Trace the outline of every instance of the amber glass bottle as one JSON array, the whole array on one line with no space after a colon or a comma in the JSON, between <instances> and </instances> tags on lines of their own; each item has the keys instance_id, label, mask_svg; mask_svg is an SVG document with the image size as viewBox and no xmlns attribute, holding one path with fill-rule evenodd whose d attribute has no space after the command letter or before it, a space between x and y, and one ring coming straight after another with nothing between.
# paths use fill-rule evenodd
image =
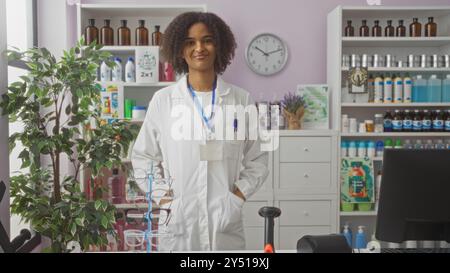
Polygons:
<instances>
[{"instance_id":1,"label":"amber glass bottle","mask_svg":"<svg viewBox=\"0 0 450 273\"><path fill-rule=\"evenodd\" d=\"M372 36L375 37L381 37L382 35L382 28L383 27L379 26L379 20L375 20L374 22L374 26L372 28Z\"/></svg>"},{"instance_id":2,"label":"amber glass bottle","mask_svg":"<svg viewBox=\"0 0 450 273\"><path fill-rule=\"evenodd\" d=\"M140 27L136 28L135 34L136 44L138 46L145 46L149 45L149 32L147 28L145 26L145 20L139 20L139 26Z\"/></svg>"},{"instance_id":3,"label":"amber glass bottle","mask_svg":"<svg viewBox=\"0 0 450 273\"><path fill-rule=\"evenodd\" d=\"M435 19L432 17L428 17L428 22L425 26L425 36L428 37L435 37L437 34L437 25L433 20Z\"/></svg>"},{"instance_id":4,"label":"amber glass bottle","mask_svg":"<svg viewBox=\"0 0 450 273\"><path fill-rule=\"evenodd\" d=\"M352 21L350 20L347 21L347 26L345 28L345 36L348 37L353 37L354 35L354 27L352 25Z\"/></svg>"},{"instance_id":5,"label":"amber glass bottle","mask_svg":"<svg viewBox=\"0 0 450 273\"><path fill-rule=\"evenodd\" d=\"M405 37L406 35L406 27L404 26L404 22L403 20L399 20L398 23L399 24L396 29L396 36L399 37Z\"/></svg>"},{"instance_id":6,"label":"amber glass bottle","mask_svg":"<svg viewBox=\"0 0 450 273\"><path fill-rule=\"evenodd\" d=\"M162 42L162 35L163 35L160 31L160 26L158 25L155 26L155 30L152 34L152 45L155 46L161 46Z\"/></svg>"},{"instance_id":7,"label":"amber glass bottle","mask_svg":"<svg viewBox=\"0 0 450 273\"><path fill-rule=\"evenodd\" d=\"M118 45L120 46L124 46L131 45L131 34L130 30L127 26L127 20L121 20L121 26L118 30Z\"/></svg>"},{"instance_id":8,"label":"amber glass bottle","mask_svg":"<svg viewBox=\"0 0 450 273\"><path fill-rule=\"evenodd\" d=\"M362 24L359 30L359 36L364 37L366 37L370 36L369 29L369 27L367 25L367 20L362 20Z\"/></svg>"},{"instance_id":9,"label":"amber glass bottle","mask_svg":"<svg viewBox=\"0 0 450 273\"><path fill-rule=\"evenodd\" d=\"M95 19L89 19L89 24L85 29L85 44L88 45L92 43L93 41L97 41L98 43L98 30L96 26L95 28Z\"/></svg>"},{"instance_id":10,"label":"amber glass bottle","mask_svg":"<svg viewBox=\"0 0 450 273\"><path fill-rule=\"evenodd\" d=\"M421 23L418 22L418 18L413 18L413 23L410 24L410 37L421 37Z\"/></svg>"},{"instance_id":11,"label":"amber glass bottle","mask_svg":"<svg viewBox=\"0 0 450 273\"><path fill-rule=\"evenodd\" d=\"M392 25L392 20L387 20L387 26L385 28L385 36L388 37L394 37L395 35L395 29Z\"/></svg>"},{"instance_id":12,"label":"amber glass bottle","mask_svg":"<svg viewBox=\"0 0 450 273\"><path fill-rule=\"evenodd\" d=\"M101 28L100 33L100 43L103 45L108 45L106 46L114 45L114 32L112 28L110 26L110 20L106 19L105 18L104 23L105 25Z\"/></svg>"}]
</instances>

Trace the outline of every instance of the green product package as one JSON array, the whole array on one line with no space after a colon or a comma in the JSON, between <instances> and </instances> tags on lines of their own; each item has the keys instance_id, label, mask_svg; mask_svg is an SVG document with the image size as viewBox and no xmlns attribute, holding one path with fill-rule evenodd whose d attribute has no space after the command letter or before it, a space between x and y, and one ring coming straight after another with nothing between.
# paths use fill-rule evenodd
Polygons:
<instances>
[{"instance_id":1,"label":"green product package","mask_svg":"<svg viewBox=\"0 0 450 273\"><path fill-rule=\"evenodd\" d=\"M131 99L126 99L125 101L125 105L124 118L129 119L133 118L132 117L132 107L136 105L136 101Z\"/></svg>"}]
</instances>

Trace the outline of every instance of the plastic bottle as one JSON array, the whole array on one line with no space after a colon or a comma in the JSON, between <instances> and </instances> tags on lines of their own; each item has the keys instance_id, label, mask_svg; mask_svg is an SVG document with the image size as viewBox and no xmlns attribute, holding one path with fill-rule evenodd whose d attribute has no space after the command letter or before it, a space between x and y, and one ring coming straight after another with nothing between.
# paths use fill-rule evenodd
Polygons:
<instances>
[{"instance_id":1,"label":"plastic bottle","mask_svg":"<svg viewBox=\"0 0 450 273\"><path fill-rule=\"evenodd\" d=\"M424 149L430 150L435 148L435 147L432 140L430 139L429 138L424 146Z\"/></svg>"},{"instance_id":2,"label":"plastic bottle","mask_svg":"<svg viewBox=\"0 0 450 273\"><path fill-rule=\"evenodd\" d=\"M349 157L355 157L357 156L357 152L356 143L355 141L351 141L350 143L349 141L348 156Z\"/></svg>"},{"instance_id":3,"label":"plastic bottle","mask_svg":"<svg viewBox=\"0 0 450 273\"><path fill-rule=\"evenodd\" d=\"M435 37L437 34L437 24L434 22L434 18L432 17L428 17L428 22L429 23L425 24L425 37Z\"/></svg>"},{"instance_id":4,"label":"plastic bottle","mask_svg":"<svg viewBox=\"0 0 450 273\"><path fill-rule=\"evenodd\" d=\"M344 133L348 133L350 128L350 122L347 114L343 114L342 117L342 132Z\"/></svg>"},{"instance_id":5,"label":"plastic bottle","mask_svg":"<svg viewBox=\"0 0 450 273\"><path fill-rule=\"evenodd\" d=\"M427 102L427 80L423 79L421 75L417 75L415 79L413 80L412 95L412 102L423 103L423 102Z\"/></svg>"},{"instance_id":6,"label":"plastic bottle","mask_svg":"<svg viewBox=\"0 0 450 273\"><path fill-rule=\"evenodd\" d=\"M424 110L423 112L422 121L422 131L425 132L430 132L432 128L432 120L431 115L428 110Z\"/></svg>"},{"instance_id":7,"label":"plastic bottle","mask_svg":"<svg viewBox=\"0 0 450 273\"><path fill-rule=\"evenodd\" d=\"M358 144L357 155L358 157L362 158L366 157L366 145L364 141L360 141Z\"/></svg>"},{"instance_id":8,"label":"plastic bottle","mask_svg":"<svg viewBox=\"0 0 450 273\"><path fill-rule=\"evenodd\" d=\"M366 236L364 232L364 226L358 226L358 231L356 235L355 242L355 248L358 249L365 249L367 245Z\"/></svg>"},{"instance_id":9,"label":"plastic bottle","mask_svg":"<svg viewBox=\"0 0 450 273\"><path fill-rule=\"evenodd\" d=\"M399 110L395 110L395 112L392 123L393 131L396 132L402 132L403 128L403 118L401 112Z\"/></svg>"},{"instance_id":10,"label":"plastic bottle","mask_svg":"<svg viewBox=\"0 0 450 273\"><path fill-rule=\"evenodd\" d=\"M120 204L124 202L125 197L124 192L125 194L125 186L123 178L119 174L119 170L115 167L112 172L112 176L108 178L108 187L110 192L109 197L109 201L113 204Z\"/></svg>"},{"instance_id":11,"label":"plastic bottle","mask_svg":"<svg viewBox=\"0 0 450 273\"><path fill-rule=\"evenodd\" d=\"M403 79L399 76L394 76L393 83L393 88L394 98L393 102L396 103L403 103Z\"/></svg>"},{"instance_id":12,"label":"plastic bottle","mask_svg":"<svg viewBox=\"0 0 450 273\"><path fill-rule=\"evenodd\" d=\"M348 153L349 143L345 141L342 141L341 144L341 157L347 157L348 155Z\"/></svg>"},{"instance_id":13,"label":"plastic bottle","mask_svg":"<svg viewBox=\"0 0 450 273\"><path fill-rule=\"evenodd\" d=\"M421 132L422 130L422 117L419 110L414 110L413 120L412 123L412 131L415 132Z\"/></svg>"},{"instance_id":14,"label":"plastic bottle","mask_svg":"<svg viewBox=\"0 0 450 273\"><path fill-rule=\"evenodd\" d=\"M432 123L432 131L436 132L440 132L444 131L444 113L440 110L436 110L433 115L434 117Z\"/></svg>"},{"instance_id":15,"label":"plastic bottle","mask_svg":"<svg viewBox=\"0 0 450 273\"><path fill-rule=\"evenodd\" d=\"M414 145L414 149L423 149L424 147L422 143L422 140L421 139L417 139L415 144Z\"/></svg>"},{"instance_id":16,"label":"plastic bottle","mask_svg":"<svg viewBox=\"0 0 450 273\"><path fill-rule=\"evenodd\" d=\"M135 82L135 66L134 61L132 57L129 57L126 64L125 71L125 78L126 82Z\"/></svg>"},{"instance_id":17,"label":"plastic bottle","mask_svg":"<svg viewBox=\"0 0 450 273\"><path fill-rule=\"evenodd\" d=\"M445 120L444 127L444 131L446 132L450 132L450 110L447 110L446 118Z\"/></svg>"},{"instance_id":18,"label":"plastic bottle","mask_svg":"<svg viewBox=\"0 0 450 273\"><path fill-rule=\"evenodd\" d=\"M403 117L403 131L406 132L411 132L413 128L413 123L412 119L413 119L411 115L409 110L405 110Z\"/></svg>"},{"instance_id":19,"label":"plastic bottle","mask_svg":"<svg viewBox=\"0 0 450 273\"><path fill-rule=\"evenodd\" d=\"M376 146L376 157L383 157L384 148L384 144L383 141L377 141Z\"/></svg>"},{"instance_id":20,"label":"plastic bottle","mask_svg":"<svg viewBox=\"0 0 450 273\"><path fill-rule=\"evenodd\" d=\"M370 103L374 103L375 97L374 89L375 87L375 81L372 75L370 75L367 81L368 91L369 96L368 97L368 102Z\"/></svg>"},{"instance_id":21,"label":"plastic bottle","mask_svg":"<svg viewBox=\"0 0 450 273\"><path fill-rule=\"evenodd\" d=\"M406 75L403 80L403 102L406 103L411 103L412 101L412 79L408 76L410 75Z\"/></svg>"},{"instance_id":22,"label":"plastic bottle","mask_svg":"<svg viewBox=\"0 0 450 273\"><path fill-rule=\"evenodd\" d=\"M384 87L384 80L380 75L376 75L375 79L374 80L374 103L383 103L384 95L383 91Z\"/></svg>"},{"instance_id":23,"label":"plastic bottle","mask_svg":"<svg viewBox=\"0 0 450 273\"><path fill-rule=\"evenodd\" d=\"M102 45L109 46L114 45L114 32L112 28L110 26L110 21L109 19L105 19L104 22L104 26L101 28L100 33L100 42Z\"/></svg>"},{"instance_id":24,"label":"plastic bottle","mask_svg":"<svg viewBox=\"0 0 450 273\"><path fill-rule=\"evenodd\" d=\"M431 75L430 79L428 81L427 89L428 97L427 102L441 102L442 96L442 80L438 79L436 75Z\"/></svg>"},{"instance_id":25,"label":"plastic bottle","mask_svg":"<svg viewBox=\"0 0 450 273\"><path fill-rule=\"evenodd\" d=\"M116 64L112 70L112 81L114 82L118 82L122 81L122 62L120 58L116 57L114 60L115 64Z\"/></svg>"},{"instance_id":26,"label":"plastic bottle","mask_svg":"<svg viewBox=\"0 0 450 273\"><path fill-rule=\"evenodd\" d=\"M137 46L148 46L149 44L149 32L147 28L145 26L145 20L139 20L138 23L139 23L139 27L135 29L135 41Z\"/></svg>"},{"instance_id":27,"label":"plastic bottle","mask_svg":"<svg viewBox=\"0 0 450 273\"><path fill-rule=\"evenodd\" d=\"M118 30L118 36L117 34L118 41L117 45L122 46L127 46L131 45L131 32L129 28L127 26L127 20L121 20L121 26Z\"/></svg>"},{"instance_id":28,"label":"plastic bottle","mask_svg":"<svg viewBox=\"0 0 450 273\"><path fill-rule=\"evenodd\" d=\"M442 85L442 97L441 101L444 102L450 102L450 74L447 74L445 79L443 80Z\"/></svg>"},{"instance_id":29,"label":"plastic bottle","mask_svg":"<svg viewBox=\"0 0 450 273\"><path fill-rule=\"evenodd\" d=\"M403 147L402 141L401 139L397 139L395 142L394 150L395 149L402 149Z\"/></svg>"},{"instance_id":30,"label":"plastic bottle","mask_svg":"<svg viewBox=\"0 0 450 273\"><path fill-rule=\"evenodd\" d=\"M111 68L105 63L107 62L102 62L100 69L100 78L101 82L106 82L111 81Z\"/></svg>"},{"instance_id":31,"label":"plastic bottle","mask_svg":"<svg viewBox=\"0 0 450 273\"><path fill-rule=\"evenodd\" d=\"M384 95L383 99L384 103L392 103L392 93L393 83L391 77L387 76L385 76L384 79Z\"/></svg>"},{"instance_id":32,"label":"plastic bottle","mask_svg":"<svg viewBox=\"0 0 450 273\"><path fill-rule=\"evenodd\" d=\"M388 138L387 140L386 138L384 145L384 149L392 149L393 147L393 143L392 139Z\"/></svg>"},{"instance_id":33,"label":"plastic bottle","mask_svg":"<svg viewBox=\"0 0 450 273\"><path fill-rule=\"evenodd\" d=\"M350 248L352 247L352 233L350 229L348 224L346 223L344 226L343 230L343 234L346 239L347 242Z\"/></svg>"},{"instance_id":34,"label":"plastic bottle","mask_svg":"<svg viewBox=\"0 0 450 273\"><path fill-rule=\"evenodd\" d=\"M89 19L88 21L89 23L87 27L85 29L85 34L84 32L85 38L85 45L89 45L93 42L96 41L94 42L98 43L98 29L95 25L95 19Z\"/></svg>"},{"instance_id":35,"label":"plastic bottle","mask_svg":"<svg viewBox=\"0 0 450 273\"><path fill-rule=\"evenodd\" d=\"M392 132L393 130L393 119L392 115L390 111L387 111L384 117L383 124L384 132Z\"/></svg>"},{"instance_id":36,"label":"plastic bottle","mask_svg":"<svg viewBox=\"0 0 450 273\"><path fill-rule=\"evenodd\" d=\"M446 149L446 145L444 143L442 139L438 139L437 141L436 139L435 149L437 149L441 150Z\"/></svg>"},{"instance_id":37,"label":"plastic bottle","mask_svg":"<svg viewBox=\"0 0 450 273\"><path fill-rule=\"evenodd\" d=\"M384 132L384 118L383 114L375 114L375 125L374 132L376 133L380 133Z\"/></svg>"},{"instance_id":38,"label":"plastic bottle","mask_svg":"<svg viewBox=\"0 0 450 273\"><path fill-rule=\"evenodd\" d=\"M376 156L376 147L375 142L371 141L370 140L367 144L367 157L372 158Z\"/></svg>"},{"instance_id":39,"label":"plastic bottle","mask_svg":"<svg viewBox=\"0 0 450 273\"><path fill-rule=\"evenodd\" d=\"M414 148L413 144L412 144L410 139L406 139L403 145L403 148L406 149L412 149Z\"/></svg>"},{"instance_id":40,"label":"plastic bottle","mask_svg":"<svg viewBox=\"0 0 450 273\"><path fill-rule=\"evenodd\" d=\"M410 24L410 37L421 37L421 23L418 22L418 18L413 18L413 23Z\"/></svg>"}]
</instances>

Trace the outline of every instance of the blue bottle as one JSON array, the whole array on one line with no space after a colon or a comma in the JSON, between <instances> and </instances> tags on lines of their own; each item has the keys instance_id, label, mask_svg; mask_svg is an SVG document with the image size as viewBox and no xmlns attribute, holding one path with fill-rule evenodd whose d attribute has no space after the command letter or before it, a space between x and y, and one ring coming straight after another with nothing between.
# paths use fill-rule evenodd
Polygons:
<instances>
[{"instance_id":1,"label":"blue bottle","mask_svg":"<svg viewBox=\"0 0 450 273\"><path fill-rule=\"evenodd\" d=\"M344 226L343 233L344 237L345 237L347 242L350 247L352 247L352 234L351 229L350 229L348 224L345 224Z\"/></svg>"},{"instance_id":2,"label":"blue bottle","mask_svg":"<svg viewBox=\"0 0 450 273\"><path fill-rule=\"evenodd\" d=\"M367 243L366 236L363 229L365 227L363 226L358 226L358 233L356 234L355 243L355 248L358 249L364 249L367 247Z\"/></svg>"},{"instance_id":3,"label":"blue bottle","mask_svg":"<svg viewBox=\"0 0 450 273\"><path fill-rule=\"evenodd\" d=\"M442 102L450 102L450 75L449 73L443 81L442 92Z\"/></svg>"},{"instance_id":4,"label":"blue bottle","mask_svg":"<svg viewBox=\"0 0 450 273\"><path fill-rule=\"evenodd\" d=\"M384 142L382 141L377 141L376 146L376 157L383 157L384 147Z\"/></svg>"},{"instance_id":5,"label":"blue bottle","mask_svg":"<svg viewBox=\"0 0 450 273\"><path fill-rule=\"evenodd\" d=\"M341 157L346 157L348 156L348 152L349 144L347 141L342 141L341 144Z\"/></svg>"},{"instance_id":6,"label":"blue bottle","mask_svg":"<svg viewBox=\"0 0 450 273\"><path fill-rule=\"evenodd\" d=\"M419 103L428 101L427 100L427 80L423 79L421 75L417 75L415 79L413 80L412 95L412 102Z\"/></svg>"},{"instance_id":7,"label":"blue bottle","mask_svg":"<svg viewBox=\"0 0 450 273\"><path fill-rule=\"evenodd\" d=\"M442 80L438 79L436 75L431 75L430 79L428 81L427 90L428 98L427 102L441 102L442 96Z\"/></svg>"}]
</instances>

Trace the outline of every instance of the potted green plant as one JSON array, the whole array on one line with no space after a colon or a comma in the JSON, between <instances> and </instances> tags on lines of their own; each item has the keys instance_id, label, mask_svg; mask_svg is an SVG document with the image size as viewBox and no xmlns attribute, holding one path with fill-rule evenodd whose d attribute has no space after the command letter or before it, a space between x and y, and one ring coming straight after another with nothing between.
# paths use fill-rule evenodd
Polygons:
<instances>
[{"instance_id":1,"label":"potted green plant","mask_svg":"<svg viewBox=\"0 0 450 273\"><path fill-rule=\"evenodd\" d=\"M23 52L12 50L7 51L10 60L23 60L29 68L29 74L21 77L21 81L13 83L8 87L8 92L2 96L0 106L3 110L3 115L8 115L11 122L20 120L24 126L23 131L9 136L10 151L15 147L16 141L20 141L24 147L19 156L22 162L22 171L11 178L12 213L18 214L37 231L51 240L51 245L46 251L65 252L69 242L77 241L84 251L91 246L106 246L108 233L114 232L113 225L115 221L115 208L105 200L89 200L81 189L80 180L80 170L89 169L91 182L103 174L103 169L121 165L121 154L128 149L130 142L137 136L137 126L120 120L110 123L102 122L100 108L100 87L95 83L98 64L104 61L110 66L115 66L110 60L110 54L100 50L101 46L94 43L86 47L81 51L84 41L80 40L77 45L64 53L59 62L46 48L33 48ZM61 156L66 156L75 171L73 175L61 173ZM40 164L45 156L51 162L48 167Z\"/></svg>"},{"instance_id":2,"label":"potted green plant","mask_svg":"<svg viewBox=\"0 0 450 273\"><path fill-rule=\"evenodd\" d=\"M301 125L302 119L304 115L305 106L305 102L302 96L292 93L287 93L282 101L283 108L283 112L288 124L288 129L291 130L301 129Z\"/></svg>"}]
</instances>

